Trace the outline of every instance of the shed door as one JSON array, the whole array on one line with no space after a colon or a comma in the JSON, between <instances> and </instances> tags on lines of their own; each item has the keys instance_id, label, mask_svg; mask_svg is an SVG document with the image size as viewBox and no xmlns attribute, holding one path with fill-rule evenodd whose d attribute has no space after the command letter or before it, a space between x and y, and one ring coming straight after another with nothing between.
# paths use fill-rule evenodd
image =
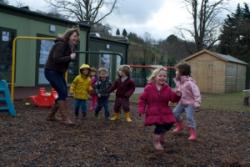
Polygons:
<instances>
[{"instance_id":1,"label":"shed door","mask_svg":"<svg viewBox=\"0 0 250 167\"><path fill-rule=\"evenodd\" d=\"M213 64L212 62L204 61L198 61L196 65L197 67L196 76L195 78L199 87L202 92L212 93L213 91Z\"/></svg>"},{"instance_id":2,"label":"shed door","mask_svg":"<svg viewBox=\"0 0 250 167\"><path fill-rule=\"evenodd\" d=\"M9 82L11 77L11 72L12 54L12 42L16 35L16 31L14 30L3 28L0 27L0 79L3 79Z\"/></svg>"}]
</instances>

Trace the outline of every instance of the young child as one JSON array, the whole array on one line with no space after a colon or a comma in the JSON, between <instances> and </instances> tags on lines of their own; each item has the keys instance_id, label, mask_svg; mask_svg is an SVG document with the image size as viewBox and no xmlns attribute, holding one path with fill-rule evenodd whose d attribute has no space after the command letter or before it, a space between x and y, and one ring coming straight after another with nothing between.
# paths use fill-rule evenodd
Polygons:
<instances>
[{"instance_id":1,"label":"young child","mask_svg":"<svg viewBox=\"0 0 250 167\"><path fill-rule=\"evenodd\" d=\"M164 149L162 145L164 142L164 136L167 131L169 131L176 121L176 120L169 105L169 101L173 102L177 102L180 100L180 96L179 96L174 92L172 90L167 84L166 82L167 78L167 70L164 68L159 68L154 70L149 78L149 82L144 89L144 92L140 95L138 105L138 111L140 116L145 115L145 124L146 126L150 126L154 125L155 126L153 138L153 144L155 149L161 151Z\"/></svg>"},{"instance_id":2,"label":"young child","mask_svg":"<svg viewBox=\"0 0 250 167\"><path fill-rule=\"evenodd\" d=\"M97 92L93 91L91 93L91 98L89 106L89 111L94 111L96 107L97 99L98 98L96 93ZM97 80L97 72L96 68L92 67L90 69L90 73L91 83L92 87L94 87Z\"/></svg>"},{"instance_id":3,"label":"young child","mask_svg":"<svg viewBox=\"0 0 250 167\"><path fill-rule=\"evenodd\" d=\"M99 113L100 112L102 108L104 108L105 114L105 120L109 120L109 115L110 117L108 106L109 93L108 90L111 86L111 82L109 81L108 74L109 74L108 69L104 68L99 68L98 71L98 77L99 77L95 85L95 91L98 97L97 104L97 106L95 110L95 116L98 117Z\"/></svg>"},{"instance_id":4,"label":"young child","mask_svg":"<svg viewBox=\"0 0 250 167\"><path fill-rule=\"evenodd\" d=\"M112 121L119 120L120 118L120 112L121 108L123 109L125 113L125 117L127 122L132 122L131 115L130 117L130 112L129 99L135 90L135 85L134 81L131 80L130 76L130 72L131 70L129 66L125 65L124 65L120 67L118 71L118 78L111 87L109 92L116 90L116 95L114 109L114 115L111 119Z\"/></svg>"},{"instance_id":5,"label":"young child","mask_svg":"<svg viewBox=\"0 0 250 167\"><path fill-rule=\"evenodd\" d=\"M194 119L194 113L197 108L200 107L201 99L201 97L199 89L194 80L190 77L191 73L191 69L190 65L186 64L182 64L177 66L176 75L176 80L175 78L177 92L178 91L181 95L181 97L180 101L174 110L174 114L177 120L176 124L176 128L174 130L175 134L183 130L183 124L181 120L180 115L184 112L186 112L187 126L188 124L189 130L190 135L188 139L189 140L196 140L197 137L196 132L196 123Z\"/></svg>"},{"instance_id":6,"label":"young child","mask_svg":"<svg viewBox=\"0 0 250 167\"><path fill-rule=\"evenodd\" d=\"M80 68L80 74L74 78L70 88L70 92L72 93L75 100L75 110L74 108L76 118L77 118L79 114L79 110L81 107L82 112L82 116L85 117L87 112L87 101L89 98L91 90L92 92L91 80L89 76L90 72L90 66L87 64L83 64Z\"/></svg>"}]
</instances>

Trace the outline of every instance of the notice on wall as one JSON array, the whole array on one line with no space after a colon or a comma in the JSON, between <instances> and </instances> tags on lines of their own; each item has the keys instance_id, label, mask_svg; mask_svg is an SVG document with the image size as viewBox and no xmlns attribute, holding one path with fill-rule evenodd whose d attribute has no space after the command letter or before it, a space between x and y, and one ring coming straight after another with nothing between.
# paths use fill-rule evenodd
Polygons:
<instances>
[{"instance_id":1,"label":"notice on wall","mask_svg":"<svg viewBox=\"0 0 250 167\"><path fill-rule=\"evenodd\" d=\"M10 32L4 31L2 31L2 41L6 42L10 41Z\"/></svg>"}]
</instances>

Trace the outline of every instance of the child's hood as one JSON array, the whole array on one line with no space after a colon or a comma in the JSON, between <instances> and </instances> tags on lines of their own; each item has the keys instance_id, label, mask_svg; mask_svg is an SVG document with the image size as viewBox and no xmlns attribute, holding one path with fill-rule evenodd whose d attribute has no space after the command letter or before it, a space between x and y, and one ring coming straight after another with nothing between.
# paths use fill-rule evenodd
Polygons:
<instances>
[{"instance_id":1,"label":"child's hood","mask_svg":"<svg viewBox=\"0 0 250 167\"><path fill-rule=\"evenodd\" d=\"M85 78L89 77L84 75L81 73L82 68L83 69L89 69L90 71L90 66L87 64L82 64L79 69L79 75Z\"/></svg>"},{"instance_id":2,"label":"child's hood","mask_svg":"<svg viewBox=\"0 0 250 167\"><path fill-rule=\"evenodd\" d=\"M180 82L183 83L189 81L194 82L192 83L196 83L196 82L192 77L188 76L181 76L180 78Z\"/></svg>"},{"instance_id":3,"label":"child's hood","mask_svg":"<svg viewBox=\"0 0 250 167\"><path fill-rule=\"evenodd\" d=\"M86 69L90 69L90 66L87 64L82 64L79 69L80 70L86 68Z\"/></svg>"}]
</instances>

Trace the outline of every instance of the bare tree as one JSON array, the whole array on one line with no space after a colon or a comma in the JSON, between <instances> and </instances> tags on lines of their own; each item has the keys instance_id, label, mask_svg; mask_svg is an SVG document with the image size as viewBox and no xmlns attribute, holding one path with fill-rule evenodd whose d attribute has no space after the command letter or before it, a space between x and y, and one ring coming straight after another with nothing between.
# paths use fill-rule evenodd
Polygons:
<instances>
[{"instance_id":1,"label":"bare tree","mask_svg":"<svg viewBox=\"0 0 250 167\"><path fill-rule=\"evenodd\" d=\"M118 0L44 0L47 2L53 7L57 9L58 12L64 15L68 18L72 18L77 20L80 22L86 22L90 25L93 25L100 22L101 21L106 17L112 13L116 6Z\"/></svg>"},{"instance_id":2,"label":"bare tree","mask_svg":"<svg viewBox=\"0 0 250 167\"><path fill-rule=\"evenodd\" d=\"M4 4L8 5L9 4L8 0L0 0L0 4Z\"/></svg>"},{"instance_id":3,"label":"bare tree","mask_svg":"<svg viewBox=\"0 0 250 167\"><path fill-rule=\"evenodd\" d=\"M65 19L64 15L60 14L56 8L51 8L49 11L49 12L43 14L50 16L59 18L64 19Z\"/></svg>"},{"instance_id":4,"label":"bare tree","mask_svg":"<svg viewBox=\"0 0 250 167\"><path fill-rule=\"evenodd\" d=\"M223 5L226 0L185 0L183 1L187 4L188 10L192 17L192 28L190 29L183 29L181 30L185 32L181 34L189 33L194 40L195 42L196 47L196 51L198 51L204 48L208 48L209 49L214 46L214 45L218 40L218 30L220 26L220 24L218 16L224 8L223 9ZM184 37L185 40L185 34L183 37Z\"/></svg>"},{"instance_id":5,"label":"bare tree","mask_svg":"<svg viewBox=\"0 0 250 167\"><path fill-rule=\"evenodd\" d=\"M15 2L15 6L19 8L26 7L28 7L25 3L19 0L16 0Z\"/></svg>"}]
</instances>

